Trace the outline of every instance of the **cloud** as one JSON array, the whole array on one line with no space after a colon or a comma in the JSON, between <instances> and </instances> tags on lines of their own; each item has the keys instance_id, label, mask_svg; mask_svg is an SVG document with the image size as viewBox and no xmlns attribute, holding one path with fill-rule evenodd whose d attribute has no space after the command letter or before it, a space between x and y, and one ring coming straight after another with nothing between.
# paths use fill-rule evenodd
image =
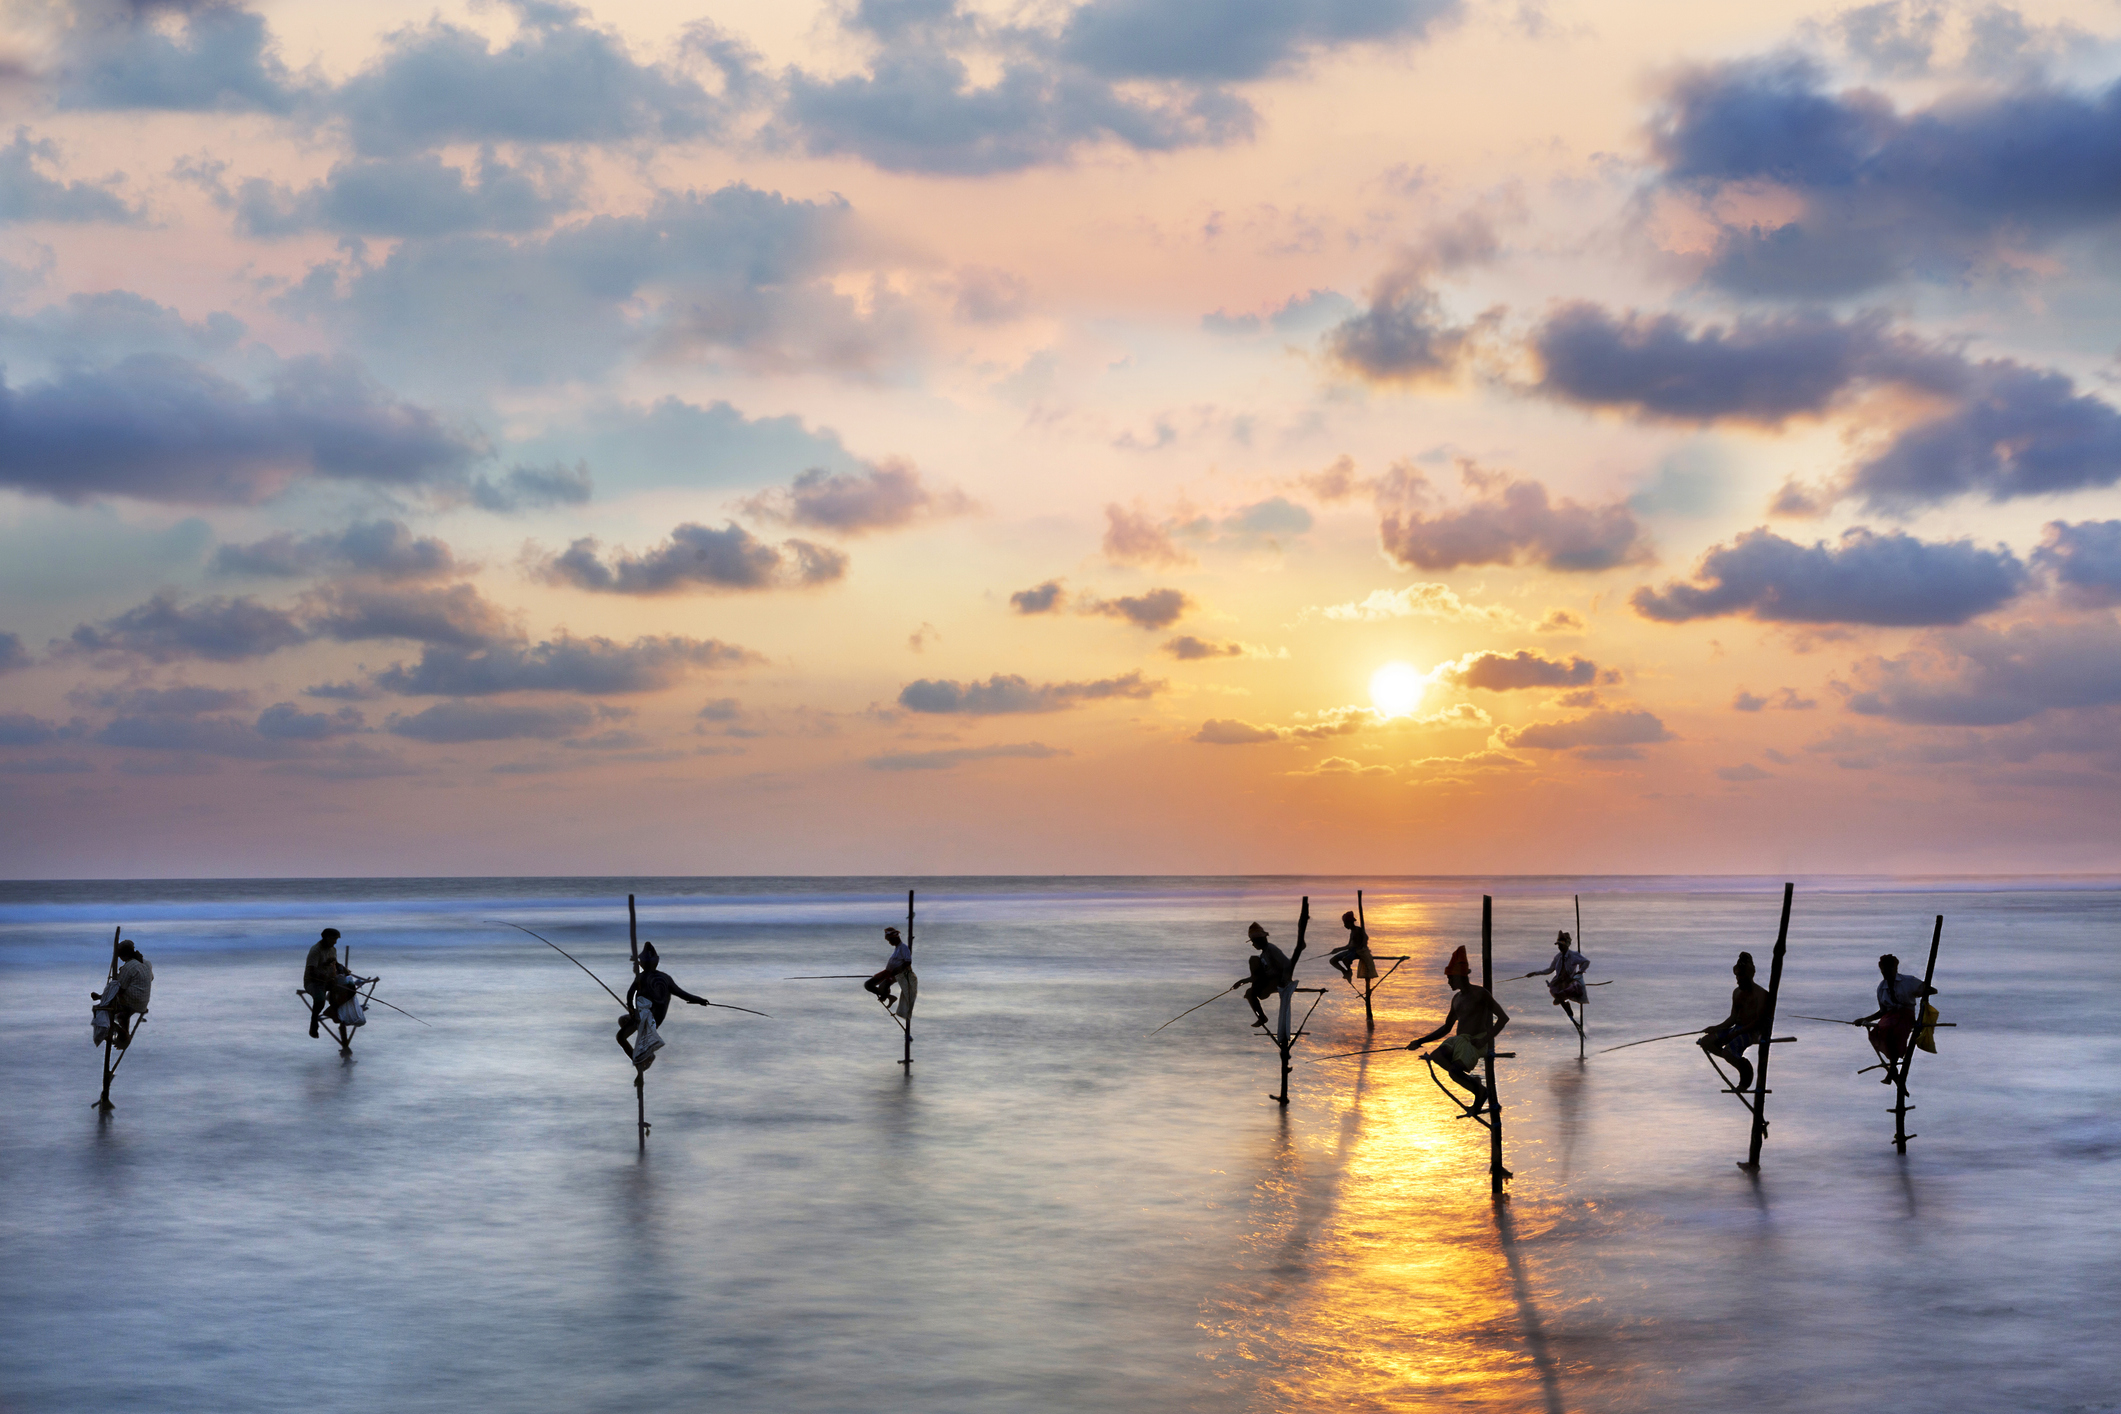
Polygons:
<instances>
[{"instance_id":1,"label":"cloud","mask_svg":"<svg viewBox=\"0 0 2121 1414\"><path fill-rule=\"evenodd\" d=\"M1404 466L1395 468L1379 491L1380 537L1386 553L1402 564L1431 571L1477 565L1527 563L1562 572L1595 572L1650 559L1650 550L1643 530L1623 502L1593 508L1568 499L1554 502L1541 482L1512 480L1507 474L1483 472L1470 463L1462 463L1462 478L1475 499L1454 508L1429 513L1434 496L1424 476Z\"/></svg>"},{"instance_id":2,"label":"cloud","mask_svg":"<svg viewBox=\"0 0 2121 1414\"><path fill-rule=\"evenodd\" d=\"M355 523L343 531L298 537L286 531L249 544L221 545L211 565L216 574L279 578L305 577L327 572L351 571L389 580L415 580L451 577L459 568L448 545L438 538L414 535L402 522L390 519Z\"/></svg>"},{"instance_id":3,"label":"cloud","mask_svg":"<svg viewBox=\"0 0 2121 1414\"><path fill-rule=\"evenodd\" d=\"M1914 651L1899 657L1874 657L1857 664L1848 707L1852 712L1908 724L1942 726L1995 726L2025 721L2051 710L2098 707L2121 702L2121 626L2108 616L2076 623L2015 625L2004 631L1971 625L1926 635Z\"/></svg>"},{"instance_id":4,"label":"cloud","mask_svg":"<svg viewBox=\"0 0 2121 1414\"><path fill-rule=\"evenodd\" d=\"M298 190L261 178L244 179L232 191L222 184L219 166L195 166L182 173L203 185L219 206L231 212L242 235L271 240L319 229L353 237L428 238L468 232L527 232L541 230L580 205L580 173L546 163L511 166L487 150L479 158L471 181L465 171L432 154L340 162L319 182Z\"/></svg>"},{"instance_id":5,"label":"cloud","mask_svg":"<svg viewBox=\"0 0 2121 1414\"><path fill-rule=\"evenodd\" d=\"M146 751L195 754L241 760L282 760L302 753L300 743L264 735L254 724L229 717L156 715L141 717L117 717L94 736L97 743Z\"/></svg>"},{"instance_id":6,"label":"cloud","mask_svg":"<svg viewBox=\"0 0 2121 1414\"><path fill-rule=\"evenodd\" d=\"M440 646L428 646L414 666L396 665L372 678L376 688L403 695L472 697L519 691L553 691L592 695L617 695L657 691L674 685L694 671L750 666L765 661L758 654L734 645L679 636L641 637L626 645L600 636L564 636L534 644L503 644L475 650Z\"/></svg>"},{"instance_id":7,"label":"cloud","mask_svg":"<svg viewBox=\"0 0 2121 1414\"><path fill-rule=\"evenodd\" d=\"M8 760L0 763L0 773L33 775L81 774L92 773L95 769L92 763L84 758L72 757L46 757Z\"/></svg>"},{"instance_id":8,"label":"cloud","mask_svg":"<svg viewBox=\"0 0 2121 1414\"><path fill-rule=\"evenodd\" d=\"M80 724L60 724L23 713L0 713L0 747L41 746L57 740L72 738L81 734Z\"/></svg>"},{"instance_id":9,"label":"cloud","mask_svg":"<svg viewBox=\"0 0 2121 1414\"><path fill-rule=\"evenodd\" d=\"M718 531L692 522L677 526L666 543L639 556L620 551L608 564L598 557L595 537L576 539L565 552L546 561L538 572L547 581L592 591L632 595L660 595L702 588L748 590L822 585L844 578L849 560L842 551L794 538L776 549L733 521Z\"/></svg>"},{"instance_id":10,"label":"cloud","mask_svg":"<svg viewBox=\"0 0 2121 1414\"><path fill-rule=\"evenodd\" d=\"M1038 742L1001 744L980 747L943 749L918 752L888 753L868 758L863 763L872 769L891 771L924 770L949 770L966 763L995 759L1048 759L1071 756L1072 751L1050 747Z\"/></svg>"},{"instance_id":11,"label":"cloud","mask_svg":"<svg viewBox=\"0 0 2121 1414\"><path fill-rule=\"evenodd\" d=\"M314 87L291 76L275 52L264 17L231 3L143 3L139 0L83 0L70 6L54 76L60 108L205 112L258 112L287 116L314 95Z\"/></svg>"},{"instance_id":12,"label":"cloud","mask_svg":"<svg viewBox=\"0 0 2121 1414\"><path fill-rule=\"evenodd\" d=\"M1219 310L1202 318L1202 326L1207 332L1224 335L1253 336L1268 332L1285 336L1316 334L1322 325L1343 321L1356 313L1357 306L1345 296L1333 290L1313 289L1302 295L1292 296L1277 308L1263 315L1248 313L1234 316Z\"/></svg>"},{"instance_id":13,"label":"cloud","mask_svg":"<svg viewBox=\"0 0 2121 1414\"><path fill-rule=\"evenodd\" d=\"M457 744L505 740L555 740L576 734L601 719L598 710L584 704L565 704L557 706L514 706L475 702L451 701L436 704L416 714L391 716L386 729L392 734L429 743Z\"/></svg>"},{"instance_id":14,"label":"cloud","mask_svg":"<svg viewBox=\"0 0 2121 1414\"><path fill-rule=\"evenodd\" d=\"M1178 568L1194 565L1194 557L1176 546L1167 527L1152 521L1139 505L1130 510L1109 502L1105 508L1107 526L1101 547L1105 557L1115 563L1157 568Z\"/></svg>"},{"instance_id":15,"label":"cloud","mask_svg":"<svg viewBox=\"0 0 2121 1414\"><path fill-rule=\"evenodd\" d=\"M498 481L482 476L473 483L470 499L481 509L506 514L526 509L585 504L590 498L593 487L587 463L578 462L571 467L555 463L549 466L517 465Z\"/></svg>"},{"instance_id":16,"label":"cloud","mask_svg":"<svg viewBox=\"0 0 2121 1414\"><path fill-rule=\"evenodd\" d=\"M0 223L25 222L136 224L142 216L109 189L109 183L69 182L42 174L37 167L57 162L58 147L48 139L33 139L27 127L18 127L10 144L0 150Z\"/></svg>"},{"instance_id":17,"label":"cloud","mask_svg":"<svg viewBox=\"0 0 2121 1414\"><path fill-rule=\"evenodd\" d=\"M1204 640L1192 635L1183 635L1168 640L1160 647L1162 651L1181 661L1194 661L1219 658L1266 658L1274 656L1270 651L1262 647L1241 642Z\"/></svg>"},{"instance_id":18,"label":"cloud","mask_svg":"<svg viewBox=\"0 0 2121 1414\"><path fill-rule=\"evenodd\" d=\"M2032 555L2033 566L2050 573L2065 602L2081 608L2109 607L2121 603L2121 520L2079 522L2074 525L2055 520L2045 527L2042 542ZM5 653L0 653L0 666L6 662Z\"/></svg>"},{"instance_id":19,"label":"cloud","mask_svg":"<svg viewBox=\"0 0 2121 1414\"><path fill-rule=\"evenodd\" d=\"M1480 213L1470 212L1435 228L1402 255L1372 288L1369 307L1347 317L1323 336L1326 358L1346 371L1373 382L1419 382L1445 379L1454 374L1479 326L1450 325L1432 285L1438 276L1493 259L1500 247L1493 228Z\"/></svg>"},{"instance_id":20,"label":"cloud","mask_svg":"<svg viewBox=\"0 0 2121 1414\"><path fill-rule=\"evenodd\" d=\"M1181 591L1171 588L1157 588L1139 595L1125 596L1108 600L1089 598L1079 602L1078 612L1086 615L1120 618L1143 630L1157 630L1169 627L1193 607L1193 601Z\"/></svg>"},{"instance_id":21,"label":"cloud","mask_svg":"<svg viewBox=\"0 0 2121 1414\"><path fill-rule=\"evenodd\" d=\"M1279 729L1272 726L1257 726L1237 719L1209 719L1188 739L1196 743L1221 746L1262 744L1281 740L1282 735Z\"/></svg>"},{"instance_id":22,"label":"cloud","mask_svg":"<svg viewBox=\"0 0 2121 1414\"><path fill-rule=\"evenodd\" d=\"M308 476L391 487L415 487L453 479L479 452L477 445L426 410L395 399L347 363L305 357L283 365L262 398L187 359L165 354L141 354L103 368L63 368L46 381L12 389L0 383L0 485L76 503L105 494L169 503L238 505L257 503Z\"/></svg>"},{"instance_id":23,"label":"cloud","mask_svg":"<svg viewBox=\"0 0 2121 1414\"><path fill-rule=\"evenodd\" d=\"M1733 783L1743 783L1773 778L1771 774L1750 763L1743 763L1738 765L1717 768L1715 774L1720 780Z\"/></svg>"},{"instance_id":24,"label":"cloud","mask_svg":"<svg viewBox=\"0 0 2121 1414\"><path fill-rule=\"evenodd\" d=\"M0 675L29 667L33 660L31 653L25 648L19 635L11 632L0 632Z\"/></svg>"},{"instance_id":25,"label":"cloud","mask_svg":"<svg viewBox=\"0 0 2121 1414\"><path fill-rule=\"evenodd\" d=\"M344 641L404 639L445 647L476 650L515 636L505 616L469 583L435 588L386 588L357 584L336 584L316 591L306 602L308 628L314 635Z\"/></svg>"},{"instance_id":26,"label":"cloud","mask_svg":"<svg viewBox=\"0 0 2121 1414\"><path fill-rule=\"evenodd\" d=\"M1434 582L1418 582L1397 590L1376 590L1362 600L1328 606L1317 611L1328 620L1350 622L1374 622L1406 617L1488 624L1504 628L1521 628L1526 621L1504 607L1468 604L1445 584Z\"/></svg>"},{"instance_id":27,"label":"cloud","mask_svg":"<svg viewBox=\"0 0 2121 1414\"><path fill-rule=\"evenodd\" d=\"M1575 750L1625 750L1638 745L1659 743L1675 739L1658 718L1644 710L1599 710L1565 721L1533 723L1523 727L1501 727L1495 735L1503 746L1550 751Z\"/></svg>"},{"instance_id":28,"label":"cloud","mask_svg":"<svg viewBox=\"0 0 2121 1414\"><path fill-rule=\"evenodd\" d=\"M1458 0L1293 0L1268 6L1230 0L1090 0L1071 11L1060 36L1060 55L1094 72L1114 78L1183 80L1206 83L1246 81L1295 71L1317 53L1355 44L1419 39L1460 15Z\"/></svg>"},{"instance_id":29,"label":"cloud","mask_svg":"<svg viewBox=\"0 0 2121 1414\"><path fill-rule=\"evenodd\" d=\"M1395 768L1389 765L1377 764L1365 765L1347 757L1334 756L1325 758L1309 769L1285 773L1291 775L1309 776L1328 775L1377 776L1389 776L1395 773Z\"/></svg>"},{"instance_id":30,"label":"cloud","mask_svg":"<svg viewBox=\"0 0 2121 1414\"><path fill-rule=\"evenodd\" d=\"M1730 326L1693 327L1674 316L1613 315L1590 303L1562 306L1532 337L1543 372L1536 391L1579 405L1622 408L1646 418L1705 424L1728 421L1773 426L1795 416L1825 415L1867 388L1889 387L1913 394L1922 409L1880 451L1850 469L1840 492L1859 495L1874 509L1901 511L1977 491L1994 501L2109 486L2121 479L2121 411L2078 389L2067 375L2006 360L1971 361L1954 349L1931 345L1892 330L1886 317L1876 312L1841 321L1817 312L1740 319ZM1802 509L1786 490L1788 509Z\"/></svg>"},{"instance_id":31,"label":"cloud","mask_svg":"<svg viewBox=\"0 0 2121 1414\"><path fill-rule=\"evenodd\" d=\"M922 679L906 685L898 696L899 705L913 712L932 714L989 715L1054 712L1101 700L1137 700L1151 697L1165 688L1163 681L1147 680L1138 671L1094 681L1033 684L1018 675L994 674L984 682Z\"/></svg>"},{"instance_id":32,"label":"cloud","mask_svg":"<svg viewBox=\"0 0 2121 1414\"><path fill-rule=\"evenodd\" d=\"M871 377L915 337L905 305L880 286L859 297L835 286L834 277L863 270L869 238L844 198L799 201L737 183L709 192L663 192L642 212L579 219L538 235L463 234L400 242L377 264L358 251L319 265L279 302L286 311L317 318L357 341L382 365L425 380L483 383L496 377L522 386L600 376L621 358L643 353L668 360L727 360L751 372L825 371Z\"/></svg>"},{"instance_id":33,"label":"cloud","mask_svg":"<svg viewBox=\"0 0 2121 1414\"><path fill-rule=\"evenodd\" d=\"M1033 588L1010 594L1010 604L1013 612L1022 615L1035 615L1056 612L1065 601L1066 593L1060 580L1049 580Z\"/></svg>"},{"instance_id":34,"label":"cloud","mask_svg":"<svg viewBox=\"0 0 2121 1414\"><path fill-rule=\"evenodd\" d=\"M696 715L704 721L726 722L734 721L743 714L739 701L732 697L724 697L708 701Z\"/></svg>"},{"instance_id":35,"label":"cloud","mask_svg":"<svg viewBox=\"0 0 2121 1414\"><path fill-rule=\"evenodd\" d=\"M619 402L597 402L575 420L510 444L511 455L526 461L551 465L555 471L584 462L600 469L600 477L628 488L676 485L692 490L717 486L752 486L814 468L859 473L871 464L851 454L830 428L810 429L798 415L750 418L725 400L698 406L670 396L645 405Z\"/></svg>"},{"instance_id":36,"label":"cloud","mask_svg":"<svg viewBox=\"0 0 2121 1414\"><path fill-rule=\"evenodd\" d=\"M1469 654L1436 670L1437 680L1463 687L1494 691L1505 691L1532 688L1583 687L1596 681L1597 671L1595 663L1577 656L1565 662L1547 659L1532 651L1521 650L1508 656L1486 651Z\"/></svg>"},{"instance_id":37,"label":"cloud","mask_svg":"<svg viewBox=\"0 0 2121 1414\"><path fill-rule=\"evenodd\" d=\"M1899 626L1956 624L1999 607L2023 592L2027 579L2025 568L2007 548L1980 549L1971 541L1925 542L1898 531L1880 535L1861 527L1844 532L1837 546L1820 540L1807 548L1760 527L1706 553L1696 571L1697 584L1669 583L1662 592L1640 586L1629 601L1642 616L1667 624L1737 614L1765 622Z\"/></svg>"},{"instance_id":38,"label":"cloud","mask_svg":"<svg viewBox=\"0 0 2121 1414\"><path fill-rule=\"evenodd\" d=\"M187 321L179 311L125 289L71 293L62 301L26 314L0 313L0 351L12 366L36 365L47 369L107 363L129 354L162 353L191 357L222 355L238 347L247 330L242 321L224 312L214 312L197 321Z\"/></svg>"},{"instance_id":39,"label":"cloud","mask_svg":"<svg viewBox=\"0 0 2121 1414\"><path fill-rule=\"evenodd\" d=\"M53 649L66 654L130 654L163 663L190 658L232 662L261 657L309 640L307 628L289 612L264 605L248 597L200 599L189 605L178 604L175 592L165 590L144 603L98 625L80 624L66 640L54 640Z\"/></svg>"},{"instance_id":40,"label":"cloud","mask_svg":"<svg viewBox=\"0 0 2121 1414\"><path fill-rule=\"evenodd\" d=\"M1653 138L1665 185L1699 196L1709 211L1724 192L1773 190L1794 198L1801 209L1792 219L1763 223L1723 220L1708 277L1739 294L1810 299L1843 296L1908 277L1956 282L1974 270L2025 250L2038 251L2072 234L2110 229L2121 212L2121 193L2099 175L2121 160L2121 84L2088 93L2035 79L1979 92L1954 92L1926 108L1903 113L1873 90L1828 93L1825 73L1806 59L1780 57L1695 69L1671 86Z\"/></svg>"},{"instance_id":41,"label":"cloud","mask_svg":"<svg viewBox=\"0 0 2121 1414\"><path fill-rule=\"evenodd\" d=\"M265 709L254 724L256 732L267 738L282 740L319 741L367 730L365 720L358 710L347 706L333 713L304 713L293 703L281 702Z\"/></svg>"},{"instance_id":42,"label":"cloud","mask_svg":"<svg viewBox=\"0 0 2121 1414\"><path fill-rule=\"evenodd\" d=\"M1754 713L1770 707L1780 710L1814 710L1818 705L1816 700L1800 696L1795 689L1783 687L1770 696L1762 696L1740 689L1735 695L1732 702L1732 709L1743 712Z\"/></svg>"},{"instance_id":43,"label":"cloud","mask_svg":"<svg viewBox=\"0 0 2121 1414\"><path fill-rule=\"evenodd\" d=\"M497 142L528 144L678 143L717 135L752 80L748 56L707 29L695 30L695 49L721 69L725 92L717 95L677 68L636 62L617 33L585 24L586 12L571 5L516 0L517 33L497 49L475 32L439 20L394 31L378 59L339 88L331 100L358 152L377 157L457 144Z\"/></svg>"},{"instance_id":44,"label":"cloud","mask_svg":"<svg viewBox=\"0 0 2121 1414\"><path fill-rule=\"evenodd\" d=\"M200 685L182 684L166 688L146 688L124 687L95 690L78 690L70 696L77 704L112 711L120 715L138 717L201 714L248 707L252 699L247 690L214 688Z\"/></svg>"},{"instance_id":45,"label":"cloud","mask_svg":"<svg viewBox=\"0 0 2121 1414\"><path fill-rule=\"evenodd\" d=\"M801 472L788 489L767 492L743 502L745 509L789 524L850 535L903 527L916 521L968 514L976 508L971 498L955 488L932 489L924 485L918 471L909 463L888 460L857 472L832 472L816 467Z\"/></svg>"}]
</instances>

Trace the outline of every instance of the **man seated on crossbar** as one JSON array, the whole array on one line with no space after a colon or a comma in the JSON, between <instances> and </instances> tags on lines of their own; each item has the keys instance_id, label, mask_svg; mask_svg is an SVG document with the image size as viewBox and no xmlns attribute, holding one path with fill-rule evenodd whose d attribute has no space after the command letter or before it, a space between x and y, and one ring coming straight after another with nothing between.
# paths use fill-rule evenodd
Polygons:
<instances>
[{"instance_id":1,"label":"man seated on crossbar","mask_svg":"<svg viewBox=\"0 0 2121 1414\"><path fill-rule=\"evenodd\" d=\"M1509 1023L1510 1017L1487 989L1470 982L1470 966L1464 946L1456 948L1445 968L1446 982L1455 994L1444 1022L1436 1029L1407 1043L1411 1051L1456 1031L1451 1037L1424 1057L1443 1068L1455 1082L1474 1096L1473 1104L1466 1110L1470 1116L1493 1107L1492 1096L1474 1069L1487 1057L1499 1032Z\"/></svg>"}]
</instances>

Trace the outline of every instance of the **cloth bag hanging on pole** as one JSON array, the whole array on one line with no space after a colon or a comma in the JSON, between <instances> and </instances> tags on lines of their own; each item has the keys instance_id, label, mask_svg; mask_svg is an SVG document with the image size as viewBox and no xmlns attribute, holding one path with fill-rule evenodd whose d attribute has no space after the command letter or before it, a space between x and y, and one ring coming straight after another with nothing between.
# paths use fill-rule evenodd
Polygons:
<instances>
[{"instance_id":1,"label":"cloth bag hanging on pole","mask_svg":"<svg viewBox=\"0 0 2121 1414\"><path fill-rule=\"evenodd\" d=\"M333 1014L336 1021L343 1026L358 1027L366 1024L365 1008L360 994L356 992L338 1007Z\"/></svg>"},{"instance_id":2,"label":"cloth bag hanging on pole","mask_svg":"<svg viewBox=\"0 0 2121 1414\"><path fill-rule=\"evenodd\" d=\"M900 1019L910 1019L916 1003L918 988L918 977L909 965L895 980L899 990L896 1014Z\"/></svg>"},{"instance_id":3,"label":"cloth bag hanging on pole","mask_svg":"<svg viewBox=\"0 0 2121 1414\"><path fill-rule=\"evenodd\" d=\"M651 1002L643 995L638 999L635 1010L637 1029L634 1038L634 1056L637 1063L650 1057L665 1045L655 1021Z\"/></svg>"}]
</instances>

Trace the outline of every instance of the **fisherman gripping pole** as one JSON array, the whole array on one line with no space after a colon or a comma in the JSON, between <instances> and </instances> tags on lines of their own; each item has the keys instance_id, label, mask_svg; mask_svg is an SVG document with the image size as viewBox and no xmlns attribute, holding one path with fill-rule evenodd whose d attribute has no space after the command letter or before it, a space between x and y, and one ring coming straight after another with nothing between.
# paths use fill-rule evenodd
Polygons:
<instances>
[{"instance_id":1,"label":"fisherman gripping pole","mask_svg":"<svg viewBox=\"0 0 2121 1414\"><path fill-rule=\"evenodd\" d=\"M112 1062L116 1030L114 1026L106 1028L102 1063L102 1087L99 1100L92 1105L106 1116L115 1108L110 1098L110 1088L116 1069ZM115 982L118 964L118 947L122 934L122 924L114 927L110 962L103 997L108 1001Z\"/></svg>"},{"instance_id":2,"label":"fisherman gripping pole","mask_svg":"<svg viewBox=\"0 0 2121 1414\"><path fill-rule=\"evenodd\" d=\"M652 1125L645 1119L645 1070L637 1065L634 1086L637 1096L637 1118L639 1147L643 1152ZM634 980L638 982L640 968L635 895L628 893L629 954Z\"/></svg>"},{"instance_id":3,"label":"fisherman gripping pole","mask_svg":"<svg viewBox=\"0 0 2121 1414\"><path fill-rule=\"evenodd\" d=\"M1491 1137L1491 1192L1498 1197L1505 1197L1505 1181L1512 1176L1504 1166L1503 1114L1495 1068L1496 1056L1491 1035L1484 1060L1486 1082L1489 1094L1489 1129ZM1481 949L1483 989L1492 993L1492 896L1483 895Z\"/></svg>"},{"instance_id":4,"label":"fisherman gripping pole","mask_svg":"<svg viewBox=\"0 0 2121 1414\"><path fill-rule=\"evenodd\" d=\"M1916 1001L1916 1026L1909 1032L1904 1053L1894 1074L1896 1083L1895 1128L1894 1142L1897 1153L1904 1155L1907 1151L1907 1141L1914 1136L1907 1133L1905 1127L1905 1115L1911 1107L1908 1103L1908 1077L1914 1055L1919 1048L1917 1041L1922 1033L1922 1009L1928 1006L1940 946L1944 916L1935 915L1932 940L1925 969L1923 991Z\"/></svg>"},{"instance_id":5,"label":"fisherman gripping pole","mask_svg":"<svg viewBox=\"0 0 2121 1414\"><path fill-rule=\"evenodd\" d=\"M1759 1064L1756 1072L1752 1127L1748 1159L1739 1165L1749 1172L1758 1173L1761 1152L1768 1126L1765 1114L1765 1103L1771 1047L1776 1039L1773 1035L1776 1007L1785 957L1794 885L1786 881L1776 943L1773 950L1767 1006L1759 1048Z\"/></svg>"}]
</instances>

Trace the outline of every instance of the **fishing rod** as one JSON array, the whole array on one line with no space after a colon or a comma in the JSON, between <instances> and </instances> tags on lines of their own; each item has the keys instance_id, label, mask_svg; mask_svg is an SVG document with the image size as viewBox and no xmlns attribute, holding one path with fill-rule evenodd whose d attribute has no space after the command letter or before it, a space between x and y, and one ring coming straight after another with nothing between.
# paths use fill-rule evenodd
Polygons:
<instances>
[{"instance_id":1,"label":"fishing rod","mask_svg":"<svg viewBox=\"0 0 2121 1414\"><path fill-rule=\"evenodd\" d=\"M1705 1028L1701 1030L1666 1035L1623 1044L1624 1045L1602 1049L1601 1054L1628 1048L1661 1040L1704 1035L1709 1031Z\"/></svg>"},{"instance_id":2,"label":"fishing rod","mask_svg":"<svg viewBox=\"0 0 2121 1414\"><path fill-rule=\"evenodd\" d=\"M433 1029L429 1023L393 1003L375 996L371 985L371 989L364 999L367 1002L383 1005L408 1017L423 1025Z\"/></svg>"},{"instance_id":3,"label":"fishing rod","mask_svg":"<svg viewBox=\"0 0 2121 1414\"><path fill-rule=\"evenodd\" d=\"M489 923L516 928L537 939L561 954L592 978L609 995L624 1008L627 1004L595 974L570 953L532 930L505 920L487 920Z\"/></svg>"},{"instance_id":4,"label":"fishing rod","mask_svg":"<svg viewBox=\"0 0 2121 1414\"><path fill-rule=\"evenodd\" d=\"M871 974L824 974L820 975L806 975L785 978L781 980L865 980Z\"/></svg>"},{"instance_id":5,"label":"fishing rod","mask_svg":"<svg viewBox=\"0 0 2121 1414\"><path fill-rule=\"evenodd\" d=\"M1148 1034L1153 1036L1178 1020L1220 999L1229 992L1246 985L1249 979L1241 979L1207 1000L1188 1009Z\"/></svg>"},{"instance_id":6,"label":"fishing rod","mask_svg":"<svg viewBox=\"0 0 2121 1414\"><path fill-rule=\"evenodd\" d=\"M717 1008L738 1010L751 1014L771 1019L770 1014L728 1004L707 1002L706 1005Z\"/></svg>"},{"instance_id":7,"label":"fishing rod","mask_svg":"<svg viewBox=\"0 0 2121 1414\"><path fill-rule=\"evenodd\" d=\"M1835 1024L1854 1025L1861 1025L1857 1022L1836 1018L1830 1018L1797 1014L1791 1014L1797 1019L1805 1019Z\"/></svg>"},{"instance_id":8,"label":"fishing rod","mask_svg":"<svg viewBox=\"0 0 2121 1414\"><path fill-rule=\"evenodd\" d=\"M1364 1055L1394 1052L1403 1052L1409 1048L1402 1046L1389 1046L1381 1048L1373 1048L1329 1055L1322 1057L1313 1058L1315 1064L1333 1059Z\"/></svg>"}]
</instances>

